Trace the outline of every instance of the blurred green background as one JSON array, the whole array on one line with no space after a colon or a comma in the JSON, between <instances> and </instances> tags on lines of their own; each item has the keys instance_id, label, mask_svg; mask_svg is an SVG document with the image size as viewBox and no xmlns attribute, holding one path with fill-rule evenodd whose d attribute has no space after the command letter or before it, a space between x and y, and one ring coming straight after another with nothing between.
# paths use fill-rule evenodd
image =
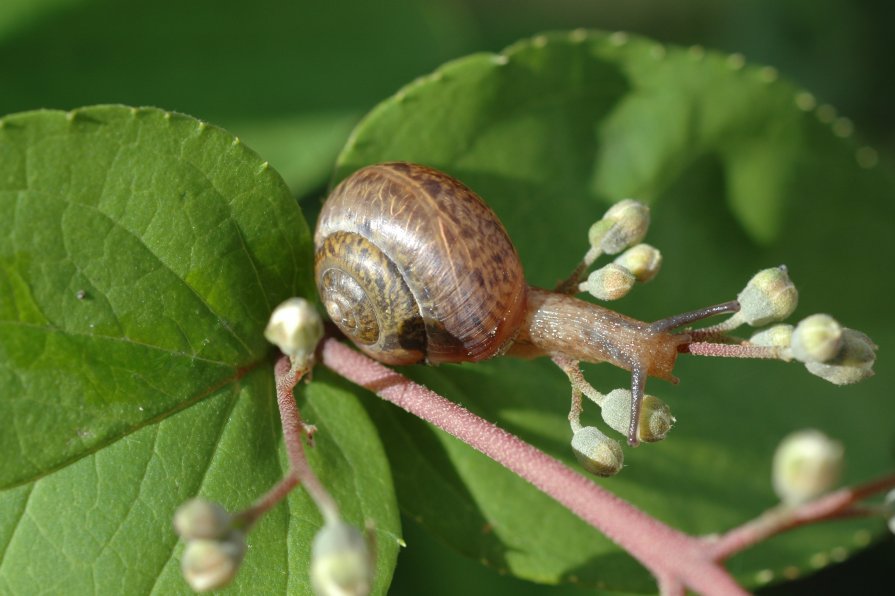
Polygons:
<instances>
[{"instance_id":1,"label":"blurred green background","mask_svg":"<svg viewBox=\"0 0 895 596\"><path fill-rule=\"evenodd\" d=\"M743 53L751 62L769 64L853 121L860 139L878 149L887 162L895 151L895 91L892 81L895 41L891 35L895 8L881 0L812 2L804 0L738 2L733 0L626 1L584 0L387 0L375 3L362 0L257 0L251 3L222 0L160 0L150 3L121 0L3 0L0 4L0 114L47 107L65 109L96 103L151 105L184 112L225 127L241 137L283 174L295 194L312 214L327 185L335 157L359 117L403 85L450 59L481 51L496 51L521 38L549 29L592 28L635 31L665 42ZM408 548L401 554L392 594L582 593L577 589L533 586L498 575L432 541L409 520L405 520ZM776 590L780 593L840 593L846 590L870 593L887 580L881 575L895 555L895 545L891 539L849 562Z\"/></svg>"}]
</instances>

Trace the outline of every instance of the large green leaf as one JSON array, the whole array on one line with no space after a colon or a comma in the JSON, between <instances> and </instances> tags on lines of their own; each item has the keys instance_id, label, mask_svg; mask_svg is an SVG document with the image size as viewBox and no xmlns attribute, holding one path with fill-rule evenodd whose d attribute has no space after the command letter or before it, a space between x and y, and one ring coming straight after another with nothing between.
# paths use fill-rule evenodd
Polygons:
<instances>
[{"instance_id":1,"label":"large green leaf","mask_svg":"<svg viewBox=\"0 0 895 596\"><path fill-rule=\"evenodd\" d=\"M395 159L426 163L458 176L492 204L516 242L531 283L548 287L566 275L585 249L587 229L611 201L630 195L653 203L653 225L648 240L664 250L666 266L658 279L617 304L624 312L648 320L732 298L756 269L786 262L803 296L797 316L819 311L833 312L847 325L868 331L885 355L895 342L889 298L877 289L893 252L893 176L848 137L848 122L828 123L825 110L816 115L810 95L777 77L772 69L743 65L741 57L662 46L641 38L578 31L541 36L512 46L500 54L478 54L449 64L385 100L359 125L339 159L336 180L366 164ZM891 468L895 407L881 378L892 369L883 356L876 378L854 387L835 387L807 374L798 364L680 359L680 388L652 381L648 389L669 401L679 423L665 442L626 451L627 467L618 477L599 482L670 524L695 534L717 532L742 522L775 503L769 480L771 455L777 441L791 430L817 426L845 442L848 454L847 482L856 482ZM373 405L392 463L403 509L457 548L500 569L542 582L566 581L632 591L652 590L648 576L610 543L531 488L471 450L391 408ZM569 390L562 374L547 362L500 359L481 364L407 369L409 374L559 457L571 461L565 417ZM747 586L811 570L867 542L880 523L859 521L811 528L770 541L731 560L730 567ZM585 371L600 389L626 385L626 376L604 366Z\"/></svg>"},{"instance_id":2,"label":"large green leaf","mask_svg":"<svg viewBox=\"0 0 895 596\"><path fill-rule=\"evenodd\" d=\"M176 505L197 493L219 499L233 509L246 506L285 472L273 388L271 350L261 334L272 307L291 295L311 296L309 230L280 175L230 134L189 117L151 109L103 106L70 112L42 111L11 116L0 121L0 255L0 461L0 592L33 593L50 578L71 593L133 593L153 589L182 590L170 520ZM386 589L396 555L398 526L389 473L374 430L354 399L325 381L310 385L307 418L322 428L312 460L353 523L374 520L380 535L380 591ZM251 535L252 550L239 581L268 593L308 593L306 574L310 539L321 521L304 496L292 496L288 514L282 506Z\"/></svg>"},{"instance_id":3,"label":"large green leaf","mask_svg":"<svg viewBox=\"0 0 895 596\"><path fill-rule=\"evenodd\" d=\"M280 423L269 369L256 369L244 378L181 413L144 428L54 474L0 494L0 544L4 545L0 567L0 589L3 593L134 594L138 593L191 594L180 574L181 545L171 528L172 513L183 501L199 493L235 510L244 507L278 480L287 466L278 430ZM310 451L311 463L339 500L344 517L361 528L367 519L377 526L377 592L385 593L397 551L397 521L384 456L367 417L353 397L330 382L316 382L309 386L302 413L319 425L316 448ZM305 492L298 490L291 494L287 503L266 516L248 537L249 553L230 591L272 594L309 594L308 567L310 543L323 521Z\"/></svg>"}]
</instances>

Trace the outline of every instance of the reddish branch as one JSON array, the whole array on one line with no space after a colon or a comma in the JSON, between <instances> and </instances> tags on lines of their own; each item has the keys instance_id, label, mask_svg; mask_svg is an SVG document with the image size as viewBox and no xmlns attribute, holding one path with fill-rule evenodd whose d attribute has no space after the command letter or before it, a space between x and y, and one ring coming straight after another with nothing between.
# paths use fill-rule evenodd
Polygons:
<instances>
[{"instance_id":1,"label":"reddish branch","mask_svg":"<svg viewBox=\"0 0 895 596\"><path fill-rule=\"evenodd\" d=\"M675 579L687 587L701 593L726 594L745 594L725 570L713 562L702 542L665 525L524 441L475 415L464 408L415 383L333 339L326 339L321 352L322 363L342 376L438 427L485 454L526 480L563 505L587 523L602 532L637 559L669 588L675 585Z\"/></svg>"},{"instance_id":2,"label":"reddish branch","mask_svg":"<svg viewBox=\"0 0 895 596\"><path fill-rule=\"evenodd\" d=\"M895 487L895 474L856 488L843 489L801 506L790 508L777 507L749 522L722 535L708 538L693 537L667 526L536 448L434 392L413 382L334 339L325 339L320 351L322 363L342 376L438 427L488 456L526 480L622 547L653 573L663 594L684 594L686 589L706 594L746 594L721 565L726 558L775 534L809 523L863 514L855 505L869 496Z\"/></svg>"}]
</instances>

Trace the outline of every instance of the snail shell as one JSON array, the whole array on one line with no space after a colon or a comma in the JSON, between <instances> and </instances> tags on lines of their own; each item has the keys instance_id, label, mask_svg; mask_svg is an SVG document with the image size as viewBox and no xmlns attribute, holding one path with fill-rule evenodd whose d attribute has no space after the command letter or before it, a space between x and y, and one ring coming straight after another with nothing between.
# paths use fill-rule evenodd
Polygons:
<instances>
[{"instance_id":1,"label":"snail shell","mask_svg":"<svg viewBox=\"0 0 895 596\"><path fill-rule=\"evenodd\" d=\"M317 287L328 315L342 331L370 356L388 364L436 363L484 360L501 353L512 343L525 312L527 288L518 255L500 221L484 201L460 182L446 174L424 166L397 162L365 167L340 183L326 200L319 217L315 237L315 271Z\"/></svg>"}]
</instances>

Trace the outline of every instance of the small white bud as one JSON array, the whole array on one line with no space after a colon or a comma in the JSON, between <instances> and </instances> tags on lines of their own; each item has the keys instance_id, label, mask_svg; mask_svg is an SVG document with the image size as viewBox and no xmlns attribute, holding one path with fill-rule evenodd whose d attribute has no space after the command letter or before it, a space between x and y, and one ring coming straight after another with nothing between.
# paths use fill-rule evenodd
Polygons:
<instances>
[{"instance_id":1,"label":"small white bud","mask_svg":"<svg viewBox=\"0 0 895 596\"><path fill-rule=\"evenodd\" d=\"M232 518L228 511L219 504L200 498L194 498L181 505L175 513L174 520L175 531L185 540L200 539L220 539L227 535L232 529Z\"/></svg>"},{"instance_id":2,"label":"small white bud","mask_svg":"<svg viewBox=\"0 0 895 596\"><path fill-rule=\"evenodd\" d=\"M623 466L624 455L621 446L618 442L608 437L595 427L588 426L581 428L575 432L571 441L571 445L576 458L585 469L598 476L607 477L617 474Z\"/></svg>"},{"instance_id":3,"label":"small white bud","mask_svg":"<svg viewBox=\"0 0 895 596\"><path fill-rule=\"evenodd\" d=\"M652 279L658 272L661 266L662 258L660 251L652 246L647 244L639 244L627 250L614 260L615 263L621 266L633 274L638 282L644 283Z\"/></svg>"},{"instance_id":4,"label":"small white bud","mask_svg":"<svg viewBox=\"0 0 895 596\"><path fill-rule=\"evenodd\" d=\"M889 513L888 518L888 524L889 530L893 533L895 533L895 490L891 490L893 491L888 492L884 500L884 506L888 509Z\"/></svg>"},{"instance_id":5,"label":"small white bud","mask_svg":"<svg viewBox=\"0 0 895 596\"><path fill-rule=\"evenodd\" d=\"M786 267L780 266L761 271L752 278L738 296L741 309L736 316L749 325L757 327L773 322L785 319L795 310L798 302L798 294L797 290L789 278Z\"/></svg>"},{"instance_id":6,"label":"small white bud","mask_svg":"<svg viewBox=\"0 0 895 596\"><path fill-rule=\"evenodd\" d=\"M767 347L788 348L791 344L794 326L786 324L778 324L753 334L749 341L751 343L758 346Z\"/></svg>"},{"instance_id":7,"label":"small white bud","mask_svg":"<svg viewBox=\"0 0 895 596\"><path fill-rule=\"evenodd\" d=\"M586 291L598 299L608 301L619 299L627 294L633 286L636 280L635 276L629 271L623 267L614 263L610 263L590 273L587 279L578 286L581 291Z\"/></svg>"},{"instance_id":8,"label":"small white bud","mask_svg":"<svg viewBox=\"0 0 895 596\"><path fill-rule=\"evenodd\" d=\"M813 374L835 384L840 385L856 383L874 374L873 367L876 356L875 351L877 347L866 334L849 328L842 328L842 345L839 351L833 358L826 362L806 362L806 369Z\"/></svg>"},{"instance_id":9,"label":"small white bud","mask_svg":"<svg viewBox=\"0 0 895 596\"><path fill-rule=\"evenodd\" d=\"M616 254L628 247L638 243L645 237L650 221L649 208L643 203L630 199L625 199L611 206L600 220L591 226L589 233L589 240L592 247L597 248L608 255Z\"/></svg>"},{"instance_id":10,"label":"small white bud","mask_svg":"<svg viewBox=\"0 0 895 596\"><path fill-rule=\"evenodd\" d=\"M840 443L829 438L818 430L803 430L788 435L779 445L774 455L772 476L775 493L780 497L782 502L788 505L798 505L809 501L831 489L838 481L843 464L843 448Z\"/></svg>"},{"instance_id":11,"label":"small white bud","mask_svg":"<svg viewBox=\"0 0 895 596\"><path fill-rule=\"evenodd\" d=\"M306 366L312 358L317 345L323 335L323 324L321 316L311 303L302 298L292 298L287 300L274 309L264 333L267 339L295 361Z\"/></svg>"},{"instance_id":12,"label":"small white bud","mask_svg":"<svg viewBox=\"0 0 895 596\"><path fill-rule=\"evenodd\" d=\"M342 521L326 523L313 540L310 572L313 589L318 596L363 596L371 591L373 573L371 556L366 542L362 534L352 526Z\"/></svg>"},{"instance_id":13,"label":"small white bud","mask_svg":"<svg viewBox=\"0 0 895 596\"><path fill-rule=\"evenodd\" d=\"M836 356L843 344L843 333L842 328L836 320L825 314L814 314L800 321L793 332L791 348L793 357L801 362L827 362Z\"/></svg>"},{"instance_id":14,"label":"small white bud","mask_svg":"<svg viewBox=\"0 0 895 596\"><path fill-rule=\"evenodd\" d=\"M655 442L663 440L676 421L672 415L669 407L663 400L651 395L645 395L642 402L638 426L638 440L645 442ZM621 434L627 434L630 424L632 395L629 389L615 389L605 396L601 404L601 415L606 424Z\"/></svg>"},{"instance_id":15,"label":"small white bud","mask_svg":"<svg viewBox=\"0 0 895 596\"><path fill-rule=\"evenodd\" d=\"M193 590L200 592L218 589L228 584L235 576L240 566L246 550L245 536L241 532L233 531L226 540L210 540L204 539L190 540L187 544L182 557L181 564L183 575Z\"/></svg>"}]
</instances>

